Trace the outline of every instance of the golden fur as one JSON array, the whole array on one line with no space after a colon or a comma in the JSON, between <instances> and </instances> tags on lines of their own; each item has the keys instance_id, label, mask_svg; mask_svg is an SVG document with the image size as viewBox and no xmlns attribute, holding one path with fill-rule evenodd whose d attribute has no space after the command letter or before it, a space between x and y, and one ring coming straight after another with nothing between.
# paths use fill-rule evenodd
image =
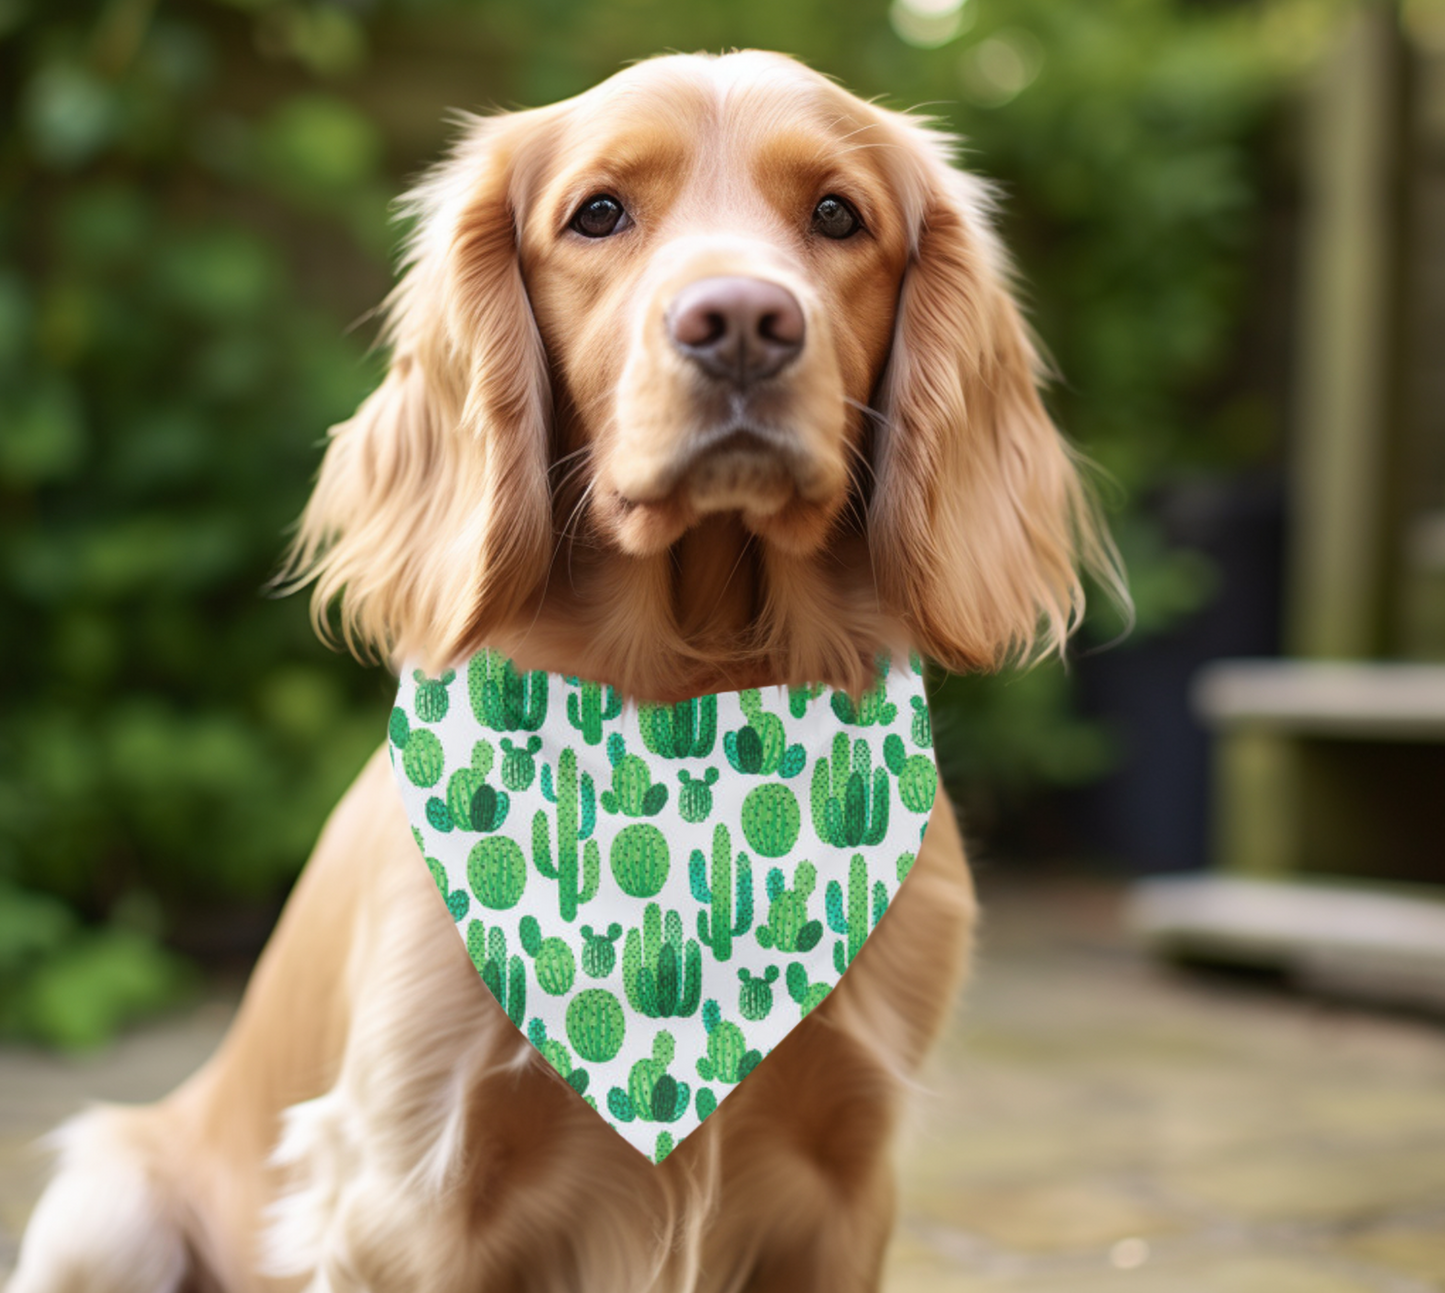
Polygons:
<instances>
[{"instance_id":1,"label":"golden fur","mask_svg":"<svg viewBox=\"0 0 1445 1293\"><path fill-rule=\"evenodd\" d=\"M917 648L953 669L985 668L1061 646L1082 612L1081 565L1114 576L1071 457L1038 399L1038 359L1010 294L1005 259L989 226L989 190L951 166L952 142L917 119L875 108L780 55L748 53L644 62L565 104L467 121L460 144L409 201L417 228L389 312L390 369L381 387L333 435L292 555L291 576L314 581L317 624L335 607L341 634L357 650L439 664L491 644L526 666L609 680L634 697L662 700L765 683L819 681L858 691L878 651ZM890 1150L905 1089L944 1020L967 959L974 903L957 827L941 795L914 871L842 984L664 1165L648 1165L560 1083L482 989L415 849L383 756L370 762L328 823L217 1055L173 1096L145 1110L96 1110L63 1132L61 1169L29 1229L12 1293L70 1290L670 1290L674 1291L876 1289L894 1207ZM737 409L666 341L668 303L687 283L727 274L764 278L793 292L807 324L799 357L747 396L751 441L723 440ZM601 192L621 198L632 224L610 238L584 239L567 226L580 201ZM809 216L826 193L846 196L865 228L844 242L818 237Z\"/></svg>"}]
</instances>

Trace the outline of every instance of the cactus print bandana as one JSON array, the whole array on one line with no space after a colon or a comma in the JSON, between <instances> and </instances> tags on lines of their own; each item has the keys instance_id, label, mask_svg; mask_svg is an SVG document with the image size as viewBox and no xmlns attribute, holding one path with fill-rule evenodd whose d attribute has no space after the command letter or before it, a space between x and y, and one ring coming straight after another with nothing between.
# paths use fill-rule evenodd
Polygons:
<instances>
[{"instance_id":1,"label":"cactus print bandana","mask_svg":"<svg viewBox=\"0 0 1445 1293\"><path fill-rule=\"evenodd\" d=\"M709 695L670 705L625 704L610 687L544 672L519 673L506 658L487 650L436 678L407 668L389 726L391 759L418 845L481 978L513 1022L584 1100L634 1147L657 1162L698 1126L839 981L907 875L923 835L938 784L920 662L881 668L878 684L857 703L828 688L773 688Z\"/></svg>"}]
</instances>

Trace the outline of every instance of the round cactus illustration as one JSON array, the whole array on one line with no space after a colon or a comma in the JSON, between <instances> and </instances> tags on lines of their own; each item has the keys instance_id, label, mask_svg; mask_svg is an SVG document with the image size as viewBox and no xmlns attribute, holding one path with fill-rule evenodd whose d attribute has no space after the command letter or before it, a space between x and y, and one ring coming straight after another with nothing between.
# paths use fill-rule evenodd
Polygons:
<instances>
[{"instance_id":1,"label":"round cactus illustration","mask_svg":"<svg viewBox=\"0 0 1445 1293\"><path fill-rule=\"evenodd\" d=\"M562 996L570 990L576 978L576 962L570 946L562 938L542 936L539 924L534 916L523 916L519 926L519 933L524 951L535 960L535 973L538 985L547 995Z\"/></svg>"},{"instance_id":2,"label":"round cactus illustration","mask_svg":"<svg viewBox=\"0 0 1445 1293\"><path fill-rule=\"evenodd\" d=\"M757 854L767 857L781 857L791 849L797 840L801 822L799 805L791 789L778 783L767 783L749 791L742 808L741 825L749 844Z\"/></svg>"},{"instance_id":3,"label":"round cactus illustration","mask_svg":"<svg viewBox=\"0 0 1445 1293\"><path fill-rule=\"evenodd\" d=\"M613 994L605 989L589 988L577 993L568 1008L566 1016L566 1030L573 1047L583 1060L594 1063L608 1062L617 1055L624 1042L625 1016L621 1005Z\"/></svg>"},{"instance_id":4,"label":"round cactus illustration","mask_svg":"<svg viewBox=\"0 0 1445 1293\"><path fill-rule=\"evenodd\" d=\"M589 977L603 978L611 973L616 963L617 951L615 946L623 931L619 923L613 922L604 934L595 934L590 924L585 924L580 928L584 943L581 960L583 970Z\"/></svg>"},{"instance_id":5,"label":"round cactus illustration","mask_svg":"<svg viewBox=\"0 0 1445 1293\"><path fill-rule=\"evenodd\" d=\"M666 881L670 866L670 859L666 839L659 828L649 823L635 823L621 830L612 841L610 863L614 877L624 893L637 898L649 898L659 893Z\"/></svg>"},{"instance_id":6,"label":"round cactus illustration","mask_svg":"<svg viewBox=\"0 0 1445 1293\"><path fill-rule=\"evenodd\" d=\"M425 788L433 786L440 780L444 767L444 756L441 743L433 733L424 729L410 731L403 753L403 764L407 776L414 785Z\"/></svg>"},{"instance_id":7,"label":"round cactus illustration","mask_svg":"<svg viewBox=\"0 0 1445 1293\"><path fill-rule=\"evenodd\" d=\"M491 836L481 840L471 849L467 867L468 881L478 901L485 907L495 910L504 910L516 905L524 890L527 874L526 862L521 849L513 840L504 836Z\"/></svg>"},{"instance_id":8,"label":"round cactus illustration","mask_svg":"<svg viewBox=\"0 0 1445 1293\"><path fill-rule=\"evenodd\" d=\"M437 723L447 715L450 701L448 687L455 678L455 671L448 670L436 679L429 679L421 669L415 669L412 674L416 684L415 695L415 708L418 719L427 723Z\"/></svg>"}]
</instances>

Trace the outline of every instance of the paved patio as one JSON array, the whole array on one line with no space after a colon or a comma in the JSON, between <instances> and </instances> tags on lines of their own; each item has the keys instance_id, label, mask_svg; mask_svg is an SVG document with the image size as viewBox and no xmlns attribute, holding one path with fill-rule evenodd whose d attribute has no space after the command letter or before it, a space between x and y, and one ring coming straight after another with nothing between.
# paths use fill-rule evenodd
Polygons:
<instances>
[{"instance_id":1,"label":"paved patio","mask_svg":"<svg viewBox=\"0 0 1445 1293\"><path fill-rule=\"evenodd\" d=\"M1425 1019L1376 1015L1239 982L1196 978L1159 969L1133 953L1119 934L1117 889L1073 881L1007 884L985 871L989 918L975 986L937 1060L906 1155L903 1215L886 1286L895 1293L1442 1293L1445 1289L1445 1026ZM226 1024L231 998L223 994L185 1016L135 1033L103 1055L78 1062L0 1049L0 1271L5 1270L42 1176L29 1146L34 1137L87 1098L144 1099L166 1089L211 1049Z\"/></svg>"}]
</instances>

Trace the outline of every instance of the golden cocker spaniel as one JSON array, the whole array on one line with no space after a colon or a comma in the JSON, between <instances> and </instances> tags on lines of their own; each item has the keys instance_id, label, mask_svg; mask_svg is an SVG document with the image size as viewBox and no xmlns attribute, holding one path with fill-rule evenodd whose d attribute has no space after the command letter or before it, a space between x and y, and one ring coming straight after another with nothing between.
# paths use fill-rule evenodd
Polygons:
<instances>
[{"instance_id":1,"label":"golden cocker spaniel","mask_svg":"<svg viewBox=\"0 0 1445 1293\"><path fill-rule=\"evenodd\" d=\"M1082 613L1081 567L1113 580L1110 549L1037 390L1040 365L1013 298L984 183L952 167L953 142L918 119L868 105L787 57L750 52L656 58L559 105L469 120L455 150L408 199L416 228L388 311L389 373L352 419L335 428L292 555L292 574L314 582L318 625L333 607L353 647L439 667L490 645L526 667L608 681L632 698L663 701L763 684L817 682L860 693L880 653L918 651L953 670L981 669L1062 644ZM372 760L329 820L217 1056L156 1106L92 1110L61 1131L61 1168L32 1219L11 1293L241 1291L822 1291L877 1289L895 1204L890 1146L905 1089L944 1021L967 960L974 902L958 829L942 795L912 873L844 980L700 1129L659 1166L634 1153L557 1077L482 989L415 848L383 755Z\"/></svg>"}]
</instances>

